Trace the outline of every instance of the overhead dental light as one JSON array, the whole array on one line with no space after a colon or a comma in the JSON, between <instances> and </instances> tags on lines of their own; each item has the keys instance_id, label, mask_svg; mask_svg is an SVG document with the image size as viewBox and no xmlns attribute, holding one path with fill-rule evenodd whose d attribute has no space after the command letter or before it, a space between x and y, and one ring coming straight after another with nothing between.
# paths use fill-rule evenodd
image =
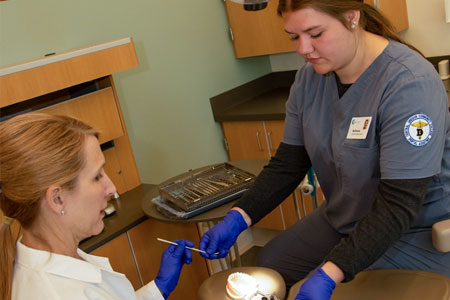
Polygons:
<instances>
[{"instance_id":1,"label":"overhead dental light","mask_svg":"<svg viewBox=\"0 0 450 300\"><path fill-rule=\"evenodd\" d=\"M236 3L243 4L244 9L248 11L256 11L261 10L267 7L267 2L271 0L231 0L231 1Z\"/></svg>"}]
</instances>

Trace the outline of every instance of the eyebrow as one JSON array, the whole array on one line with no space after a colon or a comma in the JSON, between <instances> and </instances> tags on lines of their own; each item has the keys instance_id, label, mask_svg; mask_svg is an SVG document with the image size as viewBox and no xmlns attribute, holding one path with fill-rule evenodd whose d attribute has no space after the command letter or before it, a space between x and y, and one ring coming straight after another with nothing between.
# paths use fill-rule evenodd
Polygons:
<instances>
[{"instance_id":1,"label":"eyebrow","mask_svg":"<svg viewBox=\"0 0 450 300\"><path fill-rule=\"evenodd\" d=\"M315 29L320 27L320 25L316 25L316 26L309 27L308 29L301 31L304 32L308 32ZM297 33L289 32L289 31L285 29L285 32L289 34L295 34Z\"/></svg>"},{"instance_id":2,"label":"eyebrow","mask_svg":"<svg viewBox=\"0 0 450 300\"><path fill-rule=\"evenodd\" d=\"M105 162L98 168L96 173L100 172L105 166L106 164L106 162Z\"/></svg>"}]
</instances>

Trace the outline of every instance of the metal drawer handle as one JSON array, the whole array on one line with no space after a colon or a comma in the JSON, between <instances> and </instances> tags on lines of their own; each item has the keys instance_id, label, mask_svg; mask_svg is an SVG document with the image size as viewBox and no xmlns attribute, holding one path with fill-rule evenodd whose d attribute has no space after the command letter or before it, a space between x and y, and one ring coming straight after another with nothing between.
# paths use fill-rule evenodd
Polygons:
<instances>
[{"instance_id":1,"label":"metal drawer handle","mask_svg":"<svg viewBox=\"0 0 450 300\"><path fill-rule=\"evenodd\" d=\"M273 151L272 141L271 140L272 133L270 130L268 133L268 139L270 150Z\"/></svg>"},{"instance_id":2,"label":"metal drawer handle","mask_svg":"<svg viewBox=\"0 0 450 300\"><path fill-rule=\"evenodd\" d=\"M263 150L260 140L260 134L258 130L256 133L256 136L259 150L262 151L263 151Z\"/></svg>"}]
</instances>

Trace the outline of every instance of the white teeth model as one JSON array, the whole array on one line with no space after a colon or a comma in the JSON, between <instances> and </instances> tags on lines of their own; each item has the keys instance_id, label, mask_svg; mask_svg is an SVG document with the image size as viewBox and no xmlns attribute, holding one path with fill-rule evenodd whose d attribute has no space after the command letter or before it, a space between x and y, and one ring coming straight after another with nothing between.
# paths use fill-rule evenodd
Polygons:
<instances>
[{"instance_id":1,"label":"white teeth model","mask_svg":"<svg viewBox=\"0 0 450 300\"><path fill-rule=\"evenodd\" d=\"M251 276L245 273L237 272L229 275L227 281L226 289L227 293L231 298L236 300L247 299L255 294L256 294L258 286L257 281Z\"/></svg>"}]
</instances>

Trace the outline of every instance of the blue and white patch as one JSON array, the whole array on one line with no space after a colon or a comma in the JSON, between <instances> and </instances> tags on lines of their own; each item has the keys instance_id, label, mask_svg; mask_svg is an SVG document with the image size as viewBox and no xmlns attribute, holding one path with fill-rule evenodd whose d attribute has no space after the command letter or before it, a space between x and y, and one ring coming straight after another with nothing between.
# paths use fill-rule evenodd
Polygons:
<instances>
[{"instance_id":1,"label":"blue and white patch","mask_svg":"<svg viewBox=\"0 0 450 300\"><path fill-rule=\"evenodd\" d=\"M415 146L423 146L427 144L431 140L433 132L433 127L431 119L427 115L420 113L421 114L416 114L410 117L406 122L404 128L404 133L406 140L410 143Z\"/></svg>"}]
</instances>

